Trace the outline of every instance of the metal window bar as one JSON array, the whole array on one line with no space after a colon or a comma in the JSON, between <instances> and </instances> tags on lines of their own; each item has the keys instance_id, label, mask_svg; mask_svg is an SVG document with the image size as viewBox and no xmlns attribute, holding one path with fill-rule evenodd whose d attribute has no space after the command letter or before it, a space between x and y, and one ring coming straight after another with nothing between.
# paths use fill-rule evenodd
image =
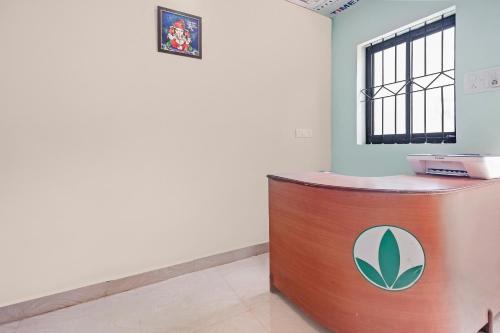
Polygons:
<instances>
[{"instance_id":1,"label":"metal window bar","mask_svg":"<svg viewBox=\"0 0 500 333\"><path fill-rule=\"evenodd\" d=\"M425 142L427 142L427 90L424 89L424 132ZM424 75L427 75L427 22L425 22L424 25L425 36L424 37Z\"/></svg>"},{"instance_id":2,"label":"metal window bar","mask_svg":"<svg viewBox=\"0 0 500 333\"><path fill-rule=\"evenodd\" d=\"M395 55L394 60L395 58L394 67L394 82L396 82L398 78L398 70L397 66L398 60L397 62L398 56L398 45L395 45ZM397 100L397 96L394 96L394 132L396 135L398 131L397 124L397 104L398 106Z\"/></svg>"},{"instance_id":3,"label":"metal window bar","mask_svg":"<svg viewBox=\"0 0 500 333\"><path fill-rule=\"evenodd\" d=\"M445 122L445 115L444 94L444 87L441 87L441 130L442 136L441 141L444 142L445 140L444 134ZM444 33L445 31L443 27L445 25L441 24L441 72L444 72ZM444 16L444 14L441 18L441 23L443 22Z\"/></svg>"},{"instance_id":4,"label":"metal window bar","mask_svg":"<svg viewBox=\"0 0 500 333\"><path fill-rule=\"evenodd\" d=\"M413 123L413 84L407 82L406 97L406 105L407 123L407 127L406 138L405 143L411 143L411 135ZM406 79L413 77L413 70L412 66L413 60L413 48L410 36L411 32L411 28L406 42L407 47L406 68Z\"/></svg>"},{"instance_id":5,"label":"metal window bar","mask_svg":"<svg viewBox=\"0 0 500 333\"><path fill-rule=\"evenodd\" d=\"M366 100L366 115L367 127L366 131L367 143L377 144L382 143L456 143L456 113L454 117L454 132L445 132L445 111L444 88L452 86L456 89L453 69L444 70L444 31L455 27L455 14L446 17L443 15L439 20L432 22L425 22L424 26L395 36L387 40L383 39L379 44L370 44L366 51L366 88L361 91ZM427 133L427 92L434 89L440 89L441 95L441 131L437 133ZM427 36L441 32L441 71L433 73L427 73ZM417 133L413 132L413 97L414 93L423 91L424 99L424 133ZM424 76L413 77L413 69L414 51L413 42L424 37ZM395 65L394 82L385 83L385 51L394 47L395 59ZM385 102L387 98L394 98L394 134L385 133ZM405 94L406 134L398 134L397 119L398 102L397 97ZM406 44L406 80L398 80L398 65L397 49L400 44ZM374 57L377 52L382 52L382 66L381 70L382 78L382 83L379 87L374 85L375 67ZM381 100L382 111L381 135L375 135L375 100ZM451 83L432 86L441 76L449 79ZM426 85L418 83L418 79L431 78L431 82ZM399 83L404 83L399 89L393 90L392 86Z\"/></svg>"},{"instance_id":6,"label":"metal window bar","mask_svg":"<svg viewBox=\"0 0 500 333\"><path fill-rule=\"evenodd\" d=\"M453 95L455 100L454 105L455 109L453 113L454 120L454 124L453 128L456 134L456 128L457 130L456 124L457 126L456 119L456 84L453 88ZM453 50L454 62L456 62L456 44L457 46L456 39L456 30L455 28L454 36L454 40L453 42L454 48ZM455 136L455 143L456 141L456 135ZM454 63L454 68L456 67ZM456 74L455 75L456 77Z\"/></svg>"},{"instance_id":7,"label":"metal window bar","mask_svg":"<svg viewBox=\"0 0 500 333\"><path fill-rule=\"evenodd\" d=\"M382 66L381 73L382 74L381 81L383 86L385 83L385 50L386 49L382 50L382 58L381 62ZM384 108L385 104L385 100L383 97L381 103L382 107L381 112L382 120L381 124L382 142L384 139L384 114L385 110ZM384 42L384 39L381 41Z\"/></svg>"}]
</instances>

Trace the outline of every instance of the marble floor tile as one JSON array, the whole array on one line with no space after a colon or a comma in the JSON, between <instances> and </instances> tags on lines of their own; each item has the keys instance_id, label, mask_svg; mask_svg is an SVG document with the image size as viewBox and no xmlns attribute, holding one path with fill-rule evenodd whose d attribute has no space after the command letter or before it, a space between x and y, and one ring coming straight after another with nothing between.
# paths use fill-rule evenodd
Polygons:
<instances>
[{"instance_id":1,"label":"marble floor tile","mask_svg":"<svg viewBox=\"0 0 500 333\"><path fill-rule=\"evenodd\" d=\"M7 325L0 326L0 333L227 333L274 333L324 333L328 332L311 321L282 297L269 293L269 255L261 255L229 264L174 278L163 282L100 299Z\"/></svg>"},{"instance_id":2,"label":"marble floor tile","mask_svg":"<svg viewBox=\"0 0 500 333\"><path fill-rule=\"evenodd\" d=\"M19 323L20 322L15 322L13 323L12 323L4 325L0 325L0 333L15 333L17 330Z\"/></svg>"},{"instance_id":3,"label":"marble floor tile","mask_svg":"<svg viewBox=\"0 0 500 333\"><path fill-rule=\"evenodd\" d=\"M209 326L242 313L247 310L238 297L221 277L213 272L203 271L175 278L164 282L108 297L45 315L25 320L21 322L18 333L38 332L42 330L48 333L71 332L150 332L154 333L171 332L191 332L202 327ZM80 329L85 326L85 330Z\"/></svg>"},{"instance_id":4,"label":"marble floor tile","mask_svg":"<svg viewBox=\"0 0 500 333\"><path fill-rule=\"evenodd\" d=\"M269 266L268 255L265 254L240 261L232 264L220 266L213 269L222 276L233 290L245 304L250 305L258 298L269 293Z\"/></svg>"},{"instance_id":5,"label":"marble floor tile","mask_svg":"<svg viewBox=\"0 0 500 333\"><path fill-rule=\"evenodd\" d=\"M233 318L227 320L221 323L198 330L194 333L268 333L267 329L250 313L248 312L239 315Z\"/></svg>"},{"instance_id":6,"label":"marble floor tile","mask_svg":"<svg viewBox=\"0 0 500 333\"><path fill-rule=\"evenodd\" d=\"M274 333L284 332L289 333L326 333L330 332L314 322L297 308L291 304L282 297L277 295L269 294L267 296L267 300L263 298L257 303L251 307L251 313L267 328L269 332Z\"/></svg>"},{"instance_id":7,"label":"marble floor tile","mask_svg":"<svg viewBox=\"0 0 500 333\"><path fill-rule=\"evenodd\" d=\"M222 278L214 272L208 270L176 278L159 284L134 291L134 295L140 302L140 307L125 319L121 319L118 324L136 328L138 322L144 327L160 331L171 332L167 330L192 330L211 325L240 314L247 310L238 297ZM122 294L122 298L116 300L117 303L124 303L123 297L128 297Z\"/></svg>"}]
</instances>

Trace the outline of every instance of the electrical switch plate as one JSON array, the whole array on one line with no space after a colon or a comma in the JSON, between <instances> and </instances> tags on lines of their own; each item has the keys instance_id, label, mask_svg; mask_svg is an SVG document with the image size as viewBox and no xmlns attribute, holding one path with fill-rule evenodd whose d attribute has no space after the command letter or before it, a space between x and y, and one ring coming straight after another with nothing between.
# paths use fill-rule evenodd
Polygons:
<instances>
[{"instance_id":1,"label":"electrical switch plate","mask_svg":"<svg viewBox=\"0 0 500 333\"><path fill-rule=\"evenodd\" d=\"M498 68L493 68L465 74L465 93L468 94L478 93L490 91L500 91L500 67L496 67Z\"/></svg>"},{"instance_id":2,"label":"electrical switch plate","mask_svg":"<svg viewBox=\"0 0 500 333\"><path fill-rule=\"evenodd\" d=\"M298 138L311 138L313 137L313 133L312 129L307 129L301 128L303 129L296 129L295 132L295 137Z\"/></svg>"}]
</instances>

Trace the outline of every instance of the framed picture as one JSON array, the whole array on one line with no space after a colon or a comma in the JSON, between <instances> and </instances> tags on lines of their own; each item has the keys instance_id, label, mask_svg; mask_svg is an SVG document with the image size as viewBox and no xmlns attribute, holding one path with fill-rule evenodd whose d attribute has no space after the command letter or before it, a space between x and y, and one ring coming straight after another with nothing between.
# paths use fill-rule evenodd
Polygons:
<instances>
[{"instance_id":1,"label":"framed picture","mask_svg":"<svg viewBox=\"0 0 500 333\"><path fill-rule=\"evenodd\" d=\"M202 59L202 21L201 17L196 16L162 7L158 7L158 51L178 55Z\"/></svg>"}]
</instances>

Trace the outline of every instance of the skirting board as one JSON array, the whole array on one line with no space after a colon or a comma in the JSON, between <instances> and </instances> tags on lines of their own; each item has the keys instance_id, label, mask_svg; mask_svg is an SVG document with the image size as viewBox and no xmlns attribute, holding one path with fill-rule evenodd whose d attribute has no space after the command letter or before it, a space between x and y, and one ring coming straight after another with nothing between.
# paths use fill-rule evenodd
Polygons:
<instances>
[{"instance_id":1,"label":"skirting board","mask_svg":"<svg viewBox=\"0 0 500 333\"><path fill-rule=\"evenodd\" d=\"M115 280L104 282L89 286L52 295L7 306L0 308L0 325L24 319L101 298L170 279L175 277L229 263L268 252L269 247L268 243L264 243L211 256L172 266L148 272Z\"/></svg>"}]
</instances>

